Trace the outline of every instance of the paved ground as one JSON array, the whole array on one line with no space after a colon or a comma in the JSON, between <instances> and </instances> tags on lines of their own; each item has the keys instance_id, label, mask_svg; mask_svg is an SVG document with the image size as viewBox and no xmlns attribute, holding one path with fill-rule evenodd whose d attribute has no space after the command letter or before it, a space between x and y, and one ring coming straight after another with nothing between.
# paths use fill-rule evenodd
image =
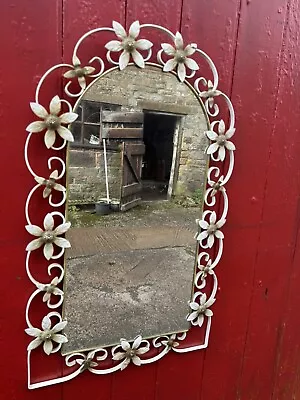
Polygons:
<instances>
[{"instance_id":1,"label":"paved ground","mask_svg":"<svg viewBox=\"0 0 300 400\"><path fill-rule=\"evenodd\" d=\"M121 337L132 339L139 333L146 337L188 329L189 325L184 321L188 311L187 303L190 299L195 258L195 219L198 215L198 210L176 207L176 210L165 208L151 213L151 217L142 218L138 211L138 217L133 218L134 212L129 219L129 213L119 213L114 221L106 215L106 223L98 221L91 226L79 226L70 230L68 237L72 243L72 248L68 251L66 260L67 270L65 282L66 297L64 307L64 314L69 323L66 332L70 341L63 348L64 353L82 349L90 349L101 346L118 343Z\"/></svg>"}]
</instances>

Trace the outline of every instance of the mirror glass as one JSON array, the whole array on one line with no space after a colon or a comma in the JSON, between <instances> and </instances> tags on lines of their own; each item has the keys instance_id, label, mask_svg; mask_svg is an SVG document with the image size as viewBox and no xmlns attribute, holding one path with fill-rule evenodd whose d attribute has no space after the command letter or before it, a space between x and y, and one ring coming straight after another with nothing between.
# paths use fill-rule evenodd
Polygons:
<instances>
[{"instance_id":1,"label":"mirror glass","mask_svg":"<svg viewBox=\"0 0 300 400\"><path fill-rule=\"evenodd\" d=\"M87 350L119 343L121 337L131 340L139 333L145 338L188 330L190 325L186 320L192 290L195 267L196 243L194 236L196 229L195 220L201 216L207 166L205 151L208 143L204 133L208 128L208 119L200 101L191 87L184 83L180 83L174 74L162 72L161 68L148 65L142 70L130 65L124 70L112 69L93 82L76 104L75 110L80 116L71 126L75 141L69 145L67 157L68 164L67 179L68 200L67 217L73 225L66 235L73 247L67 250L65 260L66 264L64 318L69 322L65 331L70 341L63 346L63 355L78 350Z\"/></svg>"}]
</instances>

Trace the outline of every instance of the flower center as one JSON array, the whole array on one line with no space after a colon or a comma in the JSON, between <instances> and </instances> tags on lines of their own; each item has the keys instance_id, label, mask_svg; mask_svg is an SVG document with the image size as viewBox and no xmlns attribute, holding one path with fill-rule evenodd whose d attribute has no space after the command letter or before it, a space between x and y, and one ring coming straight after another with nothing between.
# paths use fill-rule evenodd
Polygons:
<instances>
[{"instance_id":1,"label":"flower center","mask_svg":"<svg viewBox=\"0 0 300 400\"><path fill-rule=\"evenodd\" d=\"M46 118L45 123L47 128L51 130L55 130L59 127L60 123L60 121L58 117L54 115L50 115Z\"/></svg>"},{"instance_id":2,"label":"flower center","mask_svg":"<svg viewBox=\"0 0 300 400\"><path fill-rule=\"evenodd\" d=\"M214 184L213 188L218 191L220 189L221 185L218 181L217 183Z\"/></svg>"},{"instance_id":3,"label":"flower center","mask_svg":"<svg viewBox=\"0 0 300 400\"><path fill-rule=\"evenodd\" d=\"M220 146L224 146L226 142L226 138L225 135L219 135L218 139L217 140L218 145Z\"/></svg>"},{"instance_id":4,"label":"flower center","mask_svg":"<svg viewBox=\"0 0 300 400\"><path fill-rule=\"evenodd\" d=\"M178 63L184 63L186 60L186 56L183 50L177 50L176 53L175 58Z\"/></svg>"},{"instance_id":5,"label":"flower center","mask_svg":"<svg viewBox=\"0 0 300 400\"><path fill-rule=\"evenodd\" d=\"M130 349L126 351L126 358L128 358L132 359L136 354L136 350L132 349Z\"/></svg>"},{"instance_id":6,"label":"flower center","mask_svg":"<svg viewBox=\"0 0 300 400\"><path fill-rule=\"evenodd\" d=\"M77 77L81 77L85 76L86 72L85 74L85 69L78 65L79 66L75 66L74 69L74 71Z\"/></svg>"},{"instance_id":7,"label":"flower center","mask_svg":"<svg viewBox=\"0 0 300 400\"><path fill-rule=\"evenodd\" d=\"M134 51L132 50L135 50L135 40L130 38L126 38L123 42L123 47L126 51L130 53Z\"/></svg>"},{"instance_id":8,"label":"flower center","mask_svg":"<svg viewBox=\"0 0 300 400\"><path fill-rule=\"evenodd\" d=\"M205 312L206 308L206 307L207 306L203 305L201 306L200 306L197 312L199 314L201 314Z\"/></svg>"},{"instance_id":9,"label":"flower center","mask_svg":"<svg viewBox=\"0 0 300 400\"><path fill-rule=\"evenodd\" d=\"M52 338L52 332L50 330L46 330L42 332L41 331L40 338L40 339L45 340L43 341L48 340Z\"/></svg>"},{"instance_id":10,"label":"flower center","mask_svg":"<svg viewBox=\"0 0 300 400\"><path fill-rule=\"evenodd\" d=\"M47 188L52 189L55 185L55 180L51 178L48 180L47 179L45 184Z\"/></svg>"},{"instance_id":11,"label":"flower center","mask_svg":"<svg viewBox=\"0 0 300 400\"><path fill-rule=\"evenodd\" d=\"M217 229L217 226L214 224L213 224L209 226L207 230L208 235L209 234L213 234Z\"/></svg>"},{"instance_id":12,"label":"flower center","mask_svg":"<svg viewBox=\"0 0 300 400\"><path fill-rule=\"evenodd\" d=\"M55 237L54 233L52 232L54 231L45 231L42 236L42 237L44 241L44 242L48 243L53 241Z\"/></svg>"}]
</instances>

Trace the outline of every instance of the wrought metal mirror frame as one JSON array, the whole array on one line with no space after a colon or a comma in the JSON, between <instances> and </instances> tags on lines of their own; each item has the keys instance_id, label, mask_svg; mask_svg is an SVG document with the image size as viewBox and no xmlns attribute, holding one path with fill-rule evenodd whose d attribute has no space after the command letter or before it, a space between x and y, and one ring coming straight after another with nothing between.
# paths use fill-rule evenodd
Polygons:
<instances>
[{"instance_id":1,"label":"wrought metal mirror frame","mask_svg":"<svg viewBox=\"0 0 300 400\"><path fill-rule=\"evenodd\" d=\"M26 271L34 289L28 300L25 311L27 327L26 332L31 338L27 351L28 379L28 388L33 389L63 382L70 380L86 370L98 375L111 373L126 368L131 362L137 366L154 362L165 356L170 351L181 353L202 349L208 346L212 314L211 307L215 301L218 284L215 268L219 263L222 255L224 236L221 229L225 223L228 210L228 199L225 187L233 171L235 145L229 140L235 132L235 118L233 106L228 96L218 89L218 74L212 59L193 43L185 46L180 32L175 34L163 27L153 24L140 24L137 20L130 26L128 34L119 23L113 21L113 28L103 27L91 30L80 38L74 48L72 64L59 64L52 67L41 77L36 89L35 102L30 103L32 111L41 120L29 124L27 128L28 134L25 145L25 163L36 184L29 193L25 205L26 229L33 237L27 246ZM70 227L63 214L55 210L66 203L66 188L57 182L65 176L66 164L63 158L54 156L47 159L50 176L45 178L36 173L31 166L28 154L29 143L35 132L46 132L44 138L46 148L60 152L73 137L66 126L77 118L69 101L54 96L50 103L49 113L39 102L40 90L46 79L52 72L60 68L64 69L63 76L68 79L64 89L65 93L70 99L81 97L87 88L86 79L95 79L108 72L101 57L95 56L88 63L98 63L98 73L93 66L81 66L77 53L80 46L88 36L105 31L116 35L118 40L112 40L105 45L108 63L123 70L129 64L130 58L140 68L144 68L145 64L159 67L166 73L176 74L180 84L185 83L191 85L188 80L194 78L193 87L207 114L210 128L205 132L210 142L206 151L210 159L207 175L207 183L204 198L204 205L201 218L197 221L198 231L195 236L198 244L196 272L194 276L194 291L187 320L194 326L202 330L202 335L197 335L198 343L189 343L189 331L176 334L160 336L153 339L144 339L138 335L132 343L122 338L119 345L106 348L100 348L87 352L79 352L64 356L67 374L56 378L37 382L31 377L31 366L32 352L43 344L44 358L59 351L67 338L62 332L68 321L63 321L60 310L63 303L64 293L60 287L64 276L64 267L63 258L65 249L70 243L62 236ZM43 228L34 224L30 215L30 202L36 190L52 209L45 215ZM145 39L137 39L144 27L165 33L169 43L163 43L157 54L158 63L149 62L152 55L152 43ZM31 252L42 247L44 256L49 263L48 268L49 282L45 283L39 281L39 277L31 272ZM30 314L34 314L35 301L43 301L49 310L41 322L41 328L31 324ZM207 63L212 75L212 81L197 75L199 67L193 57L197 53L202 60ZM219 100L223 99L229 113L229 120L227 128L223 119L217 120L220 113ZM70 85L73 78L77 78L81 90L77 93L70 92ZM62 197L60 201L53 201L53 191L59 191ZM56 134L63 139L62 145L55 147ZM54 254L53 243L62 249L58 254ZM60 164L60 172L52 167L55 162ZM121 54L118 61L114 61L113 53ZM61 115L63 105L69 109ZM56 219L61 218L61 223L57 225Z\"/></svg>"}]
</instances>

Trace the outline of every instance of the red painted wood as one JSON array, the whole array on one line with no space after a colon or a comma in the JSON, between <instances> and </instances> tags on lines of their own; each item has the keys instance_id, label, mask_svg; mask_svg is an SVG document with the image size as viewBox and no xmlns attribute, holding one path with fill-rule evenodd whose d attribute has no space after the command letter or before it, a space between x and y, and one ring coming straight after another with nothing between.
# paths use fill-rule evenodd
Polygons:
<instances>
[{"instance_id":1,"label":"red painted wood","mask_svg":"<svg viewBox=\"0 0 300 400\"><path fill-rule=\"evenodd\" d=\"M299 221L300 215L299 199L300 187L299 157L300 147L298 116L300 107L299 86L299 30L300 6L297 0L241 0L241 10L239 0L185 0L145 1L131 0L57 0L49 2L21 0L2 3L2 26L0 75L5 78L0 81L0 140L1 150L0 165L7 190L1 196L0 216L3 228L0 234L0 247L2 274L0 329L1 357L0 367L1 375L0 398L12 400L93 398L104 400L144 399L149 400L187 399L196 400L290 400L300 398L300 326L298 317L300 276L298 267L300 259ZM65 384L29 392L26 387L25 348L29 340L24 333L24 308L32 287L25 274L24 257L28 236L23 227L25 221L23 207L28 192L32 186L32 179L25 167L22 157L26 125L33 119L28 104L33 98L36 83L43 72L62 58L70 63L74 45L81 34L94 27L111 24L112 18L128 26L136 19L161 24L174 31L181 29L186 40L195 42L213 58L220 73L220 87L232 96L237 114L236 163L233 177L228 186L230 209L225 232L225 250L218 271L220 289L214 311L210 343L208 350L181 355L172 354L157 363L139 368L131 367L110 376L94 376L87 373ZM88 46L80 49L79 55L83 62L87 61L105 41L99 35L88 42ZM36 140L31 149L33 164L39 171L47 171L40 149L42 138ZM49 367L60 373L61 361L58 357L49 357L48 365L39 364L39 374L50 377ZM42 101L47 103L55 91L61 93L58 75L42 93ZM47 210L34 200L32 217L39 222ZM38 321L40 309L34 317Z\"/></svg>"}]
</instances>

